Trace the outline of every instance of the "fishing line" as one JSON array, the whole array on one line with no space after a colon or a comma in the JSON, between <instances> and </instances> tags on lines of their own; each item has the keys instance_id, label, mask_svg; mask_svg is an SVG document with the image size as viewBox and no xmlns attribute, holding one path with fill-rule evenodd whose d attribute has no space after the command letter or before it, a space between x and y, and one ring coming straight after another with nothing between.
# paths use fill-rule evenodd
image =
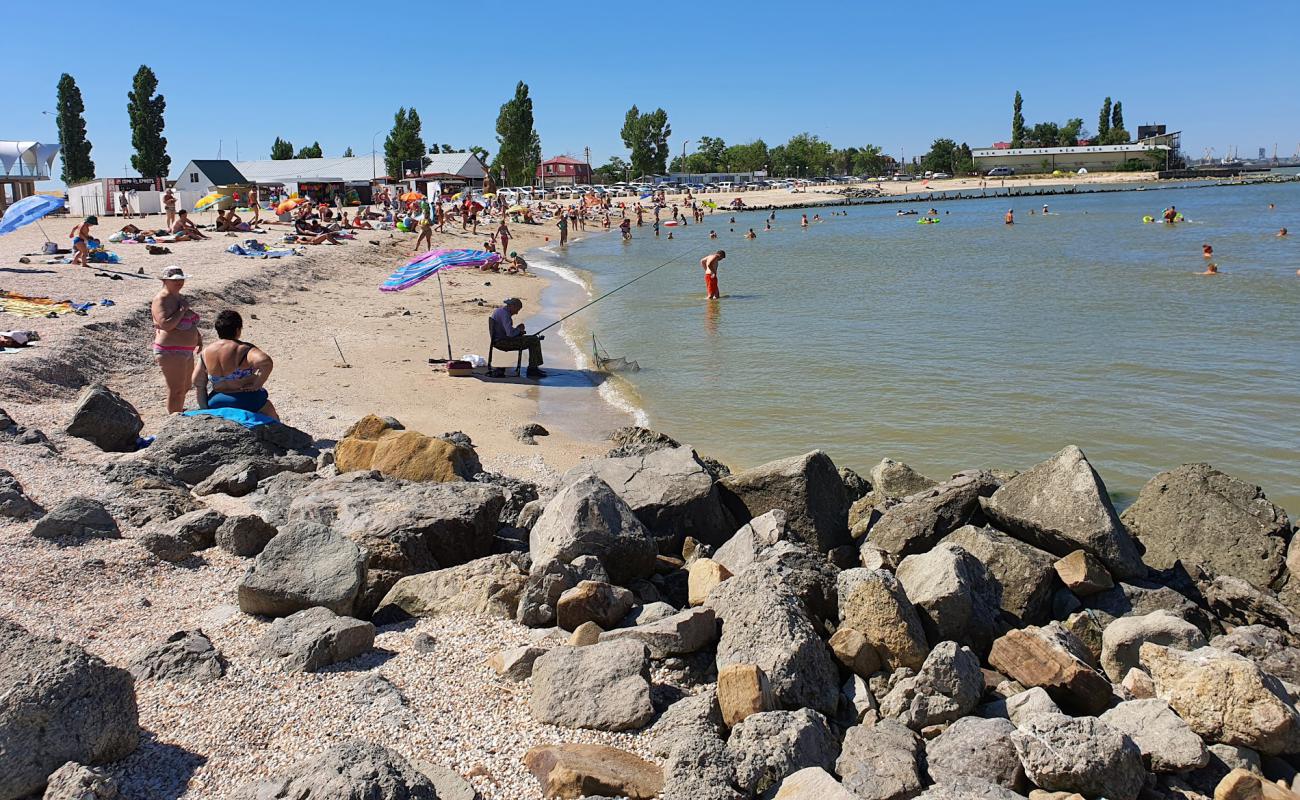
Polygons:
<instances>
[{"instance_id":1,"label":"fishing line","mask_svg":"<svg viewBox=\"0 0 1300 800\"><path fill-rule=\"evenodd\" d=\"M605 293L583 305L552 323L539 330L535 335L539 335L550 328L557 325L607 297L687 255L710 246L706 244L698 247L689 249L661 264L641 274L621 285Z\"/></svg>"}]
</instances>

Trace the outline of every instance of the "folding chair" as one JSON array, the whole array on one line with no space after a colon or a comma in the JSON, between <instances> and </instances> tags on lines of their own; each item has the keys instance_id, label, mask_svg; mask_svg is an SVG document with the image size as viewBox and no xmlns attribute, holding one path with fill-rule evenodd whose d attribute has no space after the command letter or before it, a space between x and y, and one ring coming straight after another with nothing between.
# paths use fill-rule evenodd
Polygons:
<instances>
[{"instance_id":1,"label":"folding chair","mask_svg":"<svg viewBox=\"0 0 1300 800\"><path fill-rule=\"evenodd\" d=\"M495 318L489 316L488 320L490 341L487 360L488 364L488 374L492 377L500 377L504 375L504 368L492 368L493 352L497 339L506 338L506 333ZM523 349L515 351L517 355L517 362L514 374L518 378L521 372ZM501 371L501 375L497 375L497 369ZM511 351L503 350L501 352L506 353Z\"/></svg>"}]
</instances>

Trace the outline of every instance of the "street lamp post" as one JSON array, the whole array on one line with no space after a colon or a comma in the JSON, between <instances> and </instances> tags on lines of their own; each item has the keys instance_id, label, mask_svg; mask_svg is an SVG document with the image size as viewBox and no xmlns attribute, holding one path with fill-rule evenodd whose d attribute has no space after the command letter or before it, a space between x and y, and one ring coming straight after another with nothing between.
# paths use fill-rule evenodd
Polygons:
<instances>
[{"instance_id":1,"label":"street lamp post","mask_svg":"<svg viewBox=\"0 0 1300 800\"><path fill-rule=\"evenodd\" d=\"M686 164L685 160L686 156L686 150L689 140L683 140L682 147L681 169L684 179L686 176Z\"/></svg>"},{"instance_id":2,"label":"street lamp post","mask_svg":"<svg viewBox=\"0 0 1300 800\"><path fill-rule=\"evenodd\" d=\"M372 185L376 179L377 181L376 155L376 149L375 140L382 131L372 134Z\"/></svg>"}]
</instances>

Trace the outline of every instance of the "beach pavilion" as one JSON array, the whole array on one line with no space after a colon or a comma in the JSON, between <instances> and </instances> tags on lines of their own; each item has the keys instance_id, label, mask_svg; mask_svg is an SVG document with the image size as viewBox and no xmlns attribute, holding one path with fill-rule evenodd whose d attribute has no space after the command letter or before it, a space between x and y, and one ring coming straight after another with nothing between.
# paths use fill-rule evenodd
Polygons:
<instances>
[{"instance_id":1,"label":"beach pavilion","mask_svg":"<svg viewBox=\"0 0 1300 800\"><path fill-rule=\"evenodd\" d=\"M34 141L0 140L0 213L4 212L8 204L35 194L37 182L50 180L53 162L61 147L57 144L44 144Z\"/></svg>"}]
</instances>

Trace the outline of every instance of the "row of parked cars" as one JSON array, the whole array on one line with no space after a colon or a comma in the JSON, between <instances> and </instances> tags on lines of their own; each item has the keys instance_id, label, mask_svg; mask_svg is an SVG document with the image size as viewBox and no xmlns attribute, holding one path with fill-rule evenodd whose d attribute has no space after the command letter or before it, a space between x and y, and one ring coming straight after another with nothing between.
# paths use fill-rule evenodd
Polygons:
<instances>
[{"instance_id":1,"label":"row of parked cars","mask_svg":"<svg viewBox=\"0 0 1300 800\"><path fill-rule=\"evenodd\" d=\"M889 178L874 178L850 176L798 179L765 179L738 183L734 182L686 183L664 182L654 184L644 183L619 183L608 185L588 185L584 184L540 187L506 187L497 191L510 202L575 199L591 194L603 197L639 197L645 194L662 191L666 194L683 194L689 190L692 194L725 193L779 189L802 189L877 180L889 180Z\"/></svg>"}]
</instances>

